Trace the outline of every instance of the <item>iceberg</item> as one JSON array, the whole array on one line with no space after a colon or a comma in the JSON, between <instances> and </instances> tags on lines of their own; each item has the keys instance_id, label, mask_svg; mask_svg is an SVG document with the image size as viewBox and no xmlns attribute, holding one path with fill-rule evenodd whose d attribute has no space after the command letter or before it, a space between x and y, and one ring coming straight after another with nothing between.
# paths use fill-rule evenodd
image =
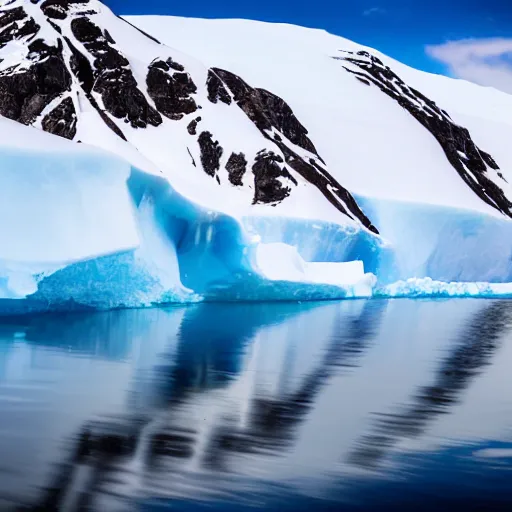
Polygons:
<instances>
[{"instance_id":1,"label":"iceberg","mask_svg":"<svg viewBox=\"0 0 512 512\"><path fill-rule=\"evenodd\" d=\"M0 314L92 308L105 309L203 301L320 300L349 298L392 297L512 296L509 262L512 254L511 222L492 216L429 205L409 204L359 197L388 240L354 224L337 224L320 220L254 215L239 218L204 208L176 191L165 177L142 171L118 157L85 144L77 145L3 119L0 124L17 140L30 139L30 144L15 145L6 135L0 149L4 163L0 175L0 215L9 221L0 225Z\"/></svg>"},{"instance_id":2,"label":"iceberg","mask_svg":"<svg viewBox=\"0 0 512 512\"><path fill-rule=\"evenodd\" d=\"M437 281L427 277L425 278L410 278L404 281L398 281L389 285L375 288L373 292L373 297L390 298L428 298L473 297L488 298L495 297L508 298L512 297L512 283L465 282L447 282Z\"/></svg>"},{"instance_id":3,"label":"iceberg","mask_svg":"<svg viewBox=\"0 0 512 512\"><path fill-rule=\"evenodd\" d=\"M390 251L389 255L378 263L378 267L371 270L378 275L380 281L386 284L411 278L431 278L436 281L451 282L481 282L502 283L512 281L512 222L505 216L471 210L424 203L417 203L361 196L357 196L357 200L368 211L381 232Z\"/></svg>"},{"instance_id":4,"label":"iceberg","mask_svg":"<svg viewBox=\"0 0 512 512\"><path fill-rule=\"evenodd\" d=\"M110 308L150 306L155 304L207 300L316 299L370 296L374 280L373 274L364 274L363 262L305 262L294 247L285 243L265 244L243 227L242 222L225 214L205 209L176 192L167 179L137 169L119 158L84 144L74 145L46 134L2 120L15 130L42 140L41 146L5 147L1 148L4 163L0 177L2 199L0 215L11 221L0 226L0 310L5 314L27 311L43 311L74 308Z\"/></svg>"}]
</instances>

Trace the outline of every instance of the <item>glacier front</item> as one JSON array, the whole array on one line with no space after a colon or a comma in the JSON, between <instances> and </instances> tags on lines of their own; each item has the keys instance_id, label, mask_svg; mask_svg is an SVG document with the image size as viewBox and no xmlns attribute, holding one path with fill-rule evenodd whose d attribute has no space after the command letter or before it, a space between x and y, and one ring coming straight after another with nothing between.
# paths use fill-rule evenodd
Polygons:
<instances>
[{"instance_id":1,"label":"glacier front","mask_svg":"<svg viewBox=\"0 0 512 512\"><path fill-rule=\"evenodd\" d=\"M85 144L75 144L7 120L0 120L3 136L0 148L3 165L0 174L0 213L5 220L0 227L0 310L2 314L87 308L101 309L214 300L316 300L380 296L476 296L507 295L512 288L506 283L511 280L512 222L490 214L429 205L384 201L367 197L357 197L377 223L381 237L348 219L338 224L314 219L288 218L282 215L245 215L239 218L207 209L175 191L164 176L140 170L116 156ZM495 283L453 283L449 281L485 281Z\"/></svg>"}]
</instances>

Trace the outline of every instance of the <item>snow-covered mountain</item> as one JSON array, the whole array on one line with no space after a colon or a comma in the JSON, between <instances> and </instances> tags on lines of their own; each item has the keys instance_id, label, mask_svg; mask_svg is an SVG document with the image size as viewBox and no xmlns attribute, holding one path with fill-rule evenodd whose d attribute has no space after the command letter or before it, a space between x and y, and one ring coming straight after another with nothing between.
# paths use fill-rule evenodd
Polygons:
<instances>
[{"instance_id":1,"label":"snow-covered mountain","mask_svg":"<svg viewBox=\"0 0 512 512\"><path fill-rule=\"evenodd\" d=\"M184 182L179 188L193 197L200 187L204 205L224 210L227 197L218 191L221 186L230 200L246 205L257 204L274 206L283 202L297 189L303 189L302 195L305 200L320 193L341 213L376 231L345 188L331 175L304 127L284 100L265 90L252 87L241 78L225 70L205 67L198 62L159 43L152 37L141 33L95 0L48 0L37 2L18 0L3 8L1 40L2 54L6 56L1 65L0 90L0 113L4 116L72 140L98 144L98 138L102 138L102 146L109 149L121 139L139 152L160 170Z\"/></svg>"},{"instance_id":2,"label":"snow-covered mountain","mask_svg":"<svg viewBox=\"0 0 512 512\"><path fill-rule=\"evenodd\" d=\"M7 155L0 176L5 197L3 217L13 220L1 230L0 296L10 299L30 297L30 301L115 306L198 298L321 298L372 293L375 273L384 294L395 280L430 277L439 280L511 282L512 152L512 97L497 91L413 70L374 51L321 31L238 20L211 21L162 17L119 18L97 0L0 0L0 114L5 118L51 133L49 137L2 120L2 153ZM454 288L429 282L429 286L443 293ZM404 288L408 291L426 285L412 280ZM472 293L494 292L490 284Z\"/></svg>"}]
</instances>

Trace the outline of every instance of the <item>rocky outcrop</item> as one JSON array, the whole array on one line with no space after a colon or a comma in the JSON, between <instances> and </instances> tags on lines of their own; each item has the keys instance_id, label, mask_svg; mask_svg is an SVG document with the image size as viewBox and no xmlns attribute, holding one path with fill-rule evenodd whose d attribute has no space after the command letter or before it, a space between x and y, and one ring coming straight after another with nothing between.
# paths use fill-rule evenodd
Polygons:
<instances>
[{"instance_id":1,"label":"rocky outcrop","mask_svg":"<svg viewBox=\"0 0 512 512\"><path fill-rule=\"evenodd\" d=\"M49 18L60 20L66 19L70 5L83 5L85 9L90 0L45 0L41 5L41 9L45 15Z\"/></svg>"},{"instance_id":2,"label":"rocky outcrop","mask_svg":"<svg viewBox=\"0 0 512 512\"><path fill-rule=\"evenodd\" d=\"M28 69L14 73L7 69L0 73L0 115L20 122L27 125L33 123L43 111L52 101L71 89L71 76L62 57L62 45L54 46L49 46L39 39L29 45L29 52L34 55L34 64Z\"/></svg>"},{"instance_id":3,"label":"rocky outcrop","mask_svg":"<svg viewBox=\"0 0 512 512\"><path fill-rule=\"evenodd\" d=\"M66 98L48 114L44 118L42 122L42 127L44 131L72 140L76 134L77 117L75 108L72 99L69 97Z\"/></svg>"},{"instance_id":4,"label":"rocky outcrop","mask_svg":"<svg viewBox=\"0 0 512 512\"><path fill-rule=\"evenodd\" d=\"M480 199L507 216L512 217L512 204L498 184L489 178L488 171L496 171L497 179L501 179L505 182L499 170L499 166L491 156L477 147L467 129L453 122L447 112L439 107L436 103L408 85L378 58L365 51L355 52L343 52L344 56L335 58L348 64L343 67L362 82L368 85L373 84L407 111L424 127L433 135L442 148L449 162L464 181Z\"/></svg>"},{"instance_id":5,"label":"rocky outcrop","mask_svg":"<svg viewBox=\"0 0 512 512\"><path fill-rule=\"evenodd\" d=\"M135 128L144 128L148 125L157 126L163 122L160 115L154 108L150 106L144 94L139 90L128 61L107 39L101 29L86 17L73 18L71 28L74 36L94 58L93 70L94 82L93 91L101 95L103 103L107 111L116 118L124 120Z\"/></svg>"},{"instance_id":6,"label":"rocky outcrop","mask_svg":"<svg viewBox=\"0 0 512 512\"><path fill-rule=\"evenodd\" d=\"M236 186L242 186L243 184L242 180L247 168L247 161L243 153L232 153L229 158L227 162L225 167L228 173L230 183Z\"/></svg>"},{"instance_id":7,"label":"rocky outcrop","mask_svg":"<svg viewBox=\"0 0 512 512\"><path fill-rule=\"evenodd\" d=\"M220 159L223 153L223 149L219 144L219 142L213 140L211 132L205 131L199 135L198 139L201 155L201 162L204 170L209 176L216 177L219 182L218 176L216 176L217 172L220 168Z\"/></svg>"},{"instance_id":8,"label":"rocky outcrop","mask_svg":"<svg viewBox=\"0 0 512 512\"><path fill-rule=\"evenodd\" d=\"M200 122L202 118L199 116L191 121L188 125L187 128L188 133L191 135L196 135L197 133L197 126L199 122Z\"/></svg>"},{"instance_id":9,"label":"rocky outcrop","mask_svg":"<svg viewBox=\"0 0 512 512\"><path fill-rule=\"evenodd\" d=\"M217 68L213 68L214 73L222 79L229 89L238 105L262 132L276 130L286 137L292 143L316 155L318 155L314 145L307 135L308 131L298 120L287 103L279 97L264 89L252 88L240 77L228 71Z\"/></svg>"},{"instance_id":10,"label":"rocky outcrop","mask_svg":"<svg viewBox=\"0 0 512 512\"><path fill-rule=\"evenodd\" d=\"M206 86L207 84L208 100L215 104L220 101L228 105L232 103L231 97L219 76L211 69L208 72Z\"/></svg>"},{"instance_id":11,"label":"rocky outcrop","mask_svg":"<svg viewBox=\"0 0 512 512\"><path fill-rule=\"evenodd\" d=\"M222 81L233 96L236 103L256 126L264 137L272 142L280 149L284 156L286 164L311 184L318 188L330 203L342 213L353 219L357 219L368 229L375 233L379 232L359 207L352 196L327 170L324 162L318 154L313 142L309 139L307 129L300 123L287 103L277 96L263 89L255 89L248 85L243 79L232 73L215 67L212 72ZM270 185L271 177L277 173L278 163L270 158L264 157L265 163L257 162L258 175L265 175L260 169L268 169L268 177L260 181L264 192L260 193L256 192L256 202L276 202L278 197L286 198L290 192L287 187L276 187L273 191ZM299 149L305 150L306 154L299 154Z\"/></svg>"},{"instance_id":12,"label":"rocky outcrop","mask_svg":"<svg viewBox=\"0 0 512 512\"><path fill-rule=\"evenodd\" d=\"M14 64L10 65L0 59L0 114L68 139L84 139L76 134L83 114L94 108L103 123L119 137L138 146L137 136L131 128L140 129L163 126L158 133L158 144L165 144L162 133L174 138L169 144L176 153L187 151L193 167L200 167L220 184L221 163L226 171L223 187L247 187L254 203L276 205L287 198L297 185L300 176L319 190L339 211L376 232L370 221L360 210L350 194L328 172L307 131L284 100L265 89L253 88L237 75L217 68L210 69L204 74L195 65L185 66L171 57L171 50L159 43L155 38L127 22L125 29L146 45L135 57L147 70L145 77L135 74L130 61L122 52L122 35L117 30L117 19L110 25L108 10L94 0L29 0L11 0L0 7L0 47L10 45L4 52ZM178 147L182 134L197 141L198 148L184 141L185 147ZM144 34L150 40L143 42L131 27ZM194 81L197 75L203 82L199 89ZM215 138L212 132L222 137L223 148ZM232 110L240 108L246 116ZM40 8L41 13L27 15ZM101 11L103 16L93 16Z\"/></svg>"},{"instance_id":13,"label":"rocky outcrop","mask_svg":"<svg viewBox=\"0 0 512 512\"><path fill-rule=\"evenodd\" d=\"M22 7L17 7L4 11L0 16L0 48L1 48L11 41L27 37L34 37L39 32L40 27L33 18L29 17Z\"/></svg>"},{"instance_id":14,"label":"rocky outcrop","mask_svg":"<svg viewBox=\"0 0 512 512\"><path fill-rule=\"evenodd\" d=\"M296 186L297 182L283 166L284 160L279 156L270 151L263 151L258 153L252 169L254 175L255 191L253 204L261 203L275 204L283 200L288 197L291 191L290 187L284 185L279 178L284 178L291 181Z\"/></svg>"},{"instance_id":15,"label":"rocky outcrop","mask_svg":"<svg viewBox=\"0 0 512 512\"><path fill-rule=\"evenodd\" d=\"M150 65L147 77L147 83L148 93L160 113L172 120L180 120L186 115L195 112L198 108L195 100L190 96L197 92L197 88L189 74L184 71L184 67L170 59L166 61L156 60Z\"/></svg>"}]
</instances>

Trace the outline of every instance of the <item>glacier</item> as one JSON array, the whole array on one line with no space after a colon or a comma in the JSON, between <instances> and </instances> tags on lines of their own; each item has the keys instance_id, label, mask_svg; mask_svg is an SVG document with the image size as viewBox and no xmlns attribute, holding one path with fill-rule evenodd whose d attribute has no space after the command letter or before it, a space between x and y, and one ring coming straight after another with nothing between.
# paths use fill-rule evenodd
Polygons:
<instances>
[{"instance_id":1,"label":"glacier","mask_svg":"<svg viewBox=\"0 0 512 512\"><path fill-rule=\"evenodd\" d=\"M2 128L17 140L30 140L30 144L15 144L6 136L0 147L3 164L0 176L0 215L9 221L0 225L0 311L1 315L88 308L105 309L203 301L316 300L371 297L511 296L512 222L496 216L453 208L400 202L360 196L356 198L372 215L383 235L379 236L354 223L337 224L320 220L264 215L236 217L204 208L177 192L165 177L142 171L117 156L84 144L75 144L3 119Z\"/></svg>"},{"instance_id":2,"label":"glacier","mask_svg":"<svg viewBox=\"0 0 512 512\"><path fill-rule=\"evenodd\" d=\"M347 270L325 284L318 274L318 265L310 264L309 274L316 274L316 279L309 283L307 274L298 272L292 277L300 282L294 283L285 276L281 279L269 279L259 267L262 262L261 249L272 244L263 244L243 227L241 222L225 214L205 209L176 192L165 178L139 170L117 157L84 144L76 145L2 119L16 133L44 139L41 147L8 147L5 139L0 149L4 163L0 177L2 204L0 214L11 220L0 227L0 309L4 314L78 308L105 309L215 299L232 300L335 298L371 293L372 275L365 275L362 264L347 277ZM285 250L280 252L281 266L286 267L294 257L304 267L305 263L297 252L290 254L291 245L282 244ZM332 263L328 270L343 267L343 263Z\"/></svg>"},{"instance_id":3,"label":"glacier","mask_svg":"<svg viewBox=\"0 0 512 512\"><path fill-rule=\"evenodd\" d=\"M1 29L8 41L0 50L1 112L29 126L0 117L0 315L75 309L130 308L203 301L317 300L386 297L510 296L512 289L512 211L506 208L512 198L512 160L508 142L512 134L512 96L413 70L375 51L326 32L291 26L236 20L200 20L165 17L131 17L132 27L96 0L89 0L87 13L64 1L57 21L48 14L48 4L14 0L0 7L2 16L19 18L14 31ZM348 74L340 55L353 55L388 68L423 109L423 124L380 90ZM27 81L35 92L47 70L65 76L55 98L45 97L43 110L31 112L31 106L42 106L38 93L20 96L13 105L8 91ZM473 152L457 152L458 171L448 157L436 130L454 130ZM119 94L119 83L106 81L98 90L88 81L96 74L112 76L122 75L125 94ZM425 100L442 124L429 126ZM162 40L162 44L134 29L135 24ZM478 172L479 187L467 185L472 172ZM25 31L31 29L39 36L35 44ZM50 64L47 58L50 51L59 57ZM106 52L109 63L96 58ZM137 97L137 106L123 100Z\"/></svg>"}]
</instances>

